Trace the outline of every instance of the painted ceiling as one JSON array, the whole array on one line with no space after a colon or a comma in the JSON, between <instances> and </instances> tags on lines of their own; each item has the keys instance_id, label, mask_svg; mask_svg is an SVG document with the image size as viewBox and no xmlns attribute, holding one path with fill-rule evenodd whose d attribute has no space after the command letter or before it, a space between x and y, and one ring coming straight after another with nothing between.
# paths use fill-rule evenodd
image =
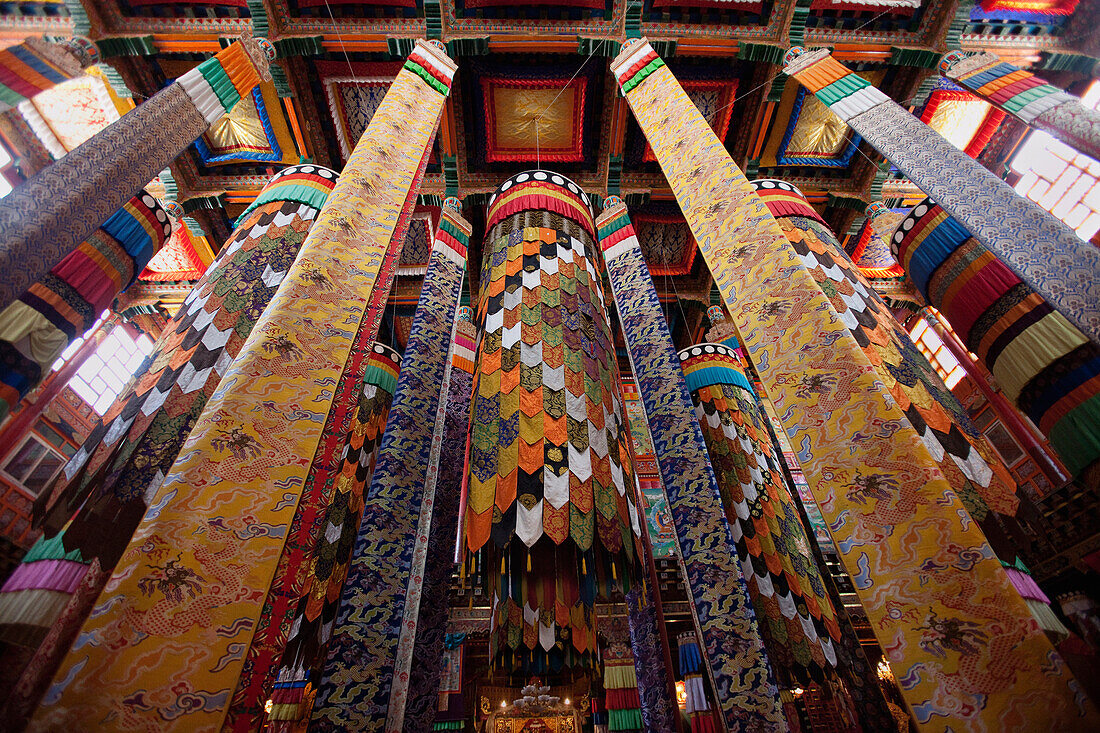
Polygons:
<instances>
[{"instance_id":1,"label":"painted ceiling","mask_svg":"<svg viewBox=\"0 0 1100 733\"><path fill-rule=\"evenodd\" d=\"M797 84L780 75L782 53L792 44L833 47L836 58L870 80L962 149L996 170L1023 136L1023 128L956 88L939 82L933 66L944 48L990 49L1015 63L1038 68L1064 86L1083 83L1085 75L1073 67L1074 53L1100 54L1085 17L1100 0L982 0L961 9L946 0L459 0L84 0L80 6L53 0L23 0L0 7L0 37L69 33L73 22L89 24L88 35L100 42L111 76L87 77L56 99L41 95L34 110L63 153L130 105L143 101L247 28L267 37L279 48L274 78L180 156L156 188L186 204L189 234L200 230L214 253L232 230L232 223L273 173L302 159L339 170L367 126L415 37L441 37L460 68L428 164L417 213L411 223L393 296L395 341L406 331L430 248L430 230L444 195L459 195L475 228L470 259L477 262L486 196L507 176L538 165L559 169L598 200L611 192L626 198L661 299L693 304L677 318L679 337L696 329L711 295L711 281L657 162L608 72L608 64L626 36L648 36L734 159L752 177L779 177L798 186L851 250L861 246L859 266L885 274L894 266L883 244L867 233L863 208L877 198L895 206L919 196L919 191ZM202 263L201 247L174 241L149 271L193 276ZM476 292L478 270L470 266L467 290ZM70 18L70 7L88 9L88 18ZM166 279L144 284L144 288L168 287Z\"/></svg>"}]
</instances>

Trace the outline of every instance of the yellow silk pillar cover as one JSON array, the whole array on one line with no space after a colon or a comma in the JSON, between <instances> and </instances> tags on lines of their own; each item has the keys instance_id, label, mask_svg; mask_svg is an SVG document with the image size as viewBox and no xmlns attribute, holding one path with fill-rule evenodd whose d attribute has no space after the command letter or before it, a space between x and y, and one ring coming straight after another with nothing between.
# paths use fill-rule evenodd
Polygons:
<instances>
[{"instance_id":1,"label":"yellow silk pillar cover","mask_svg":"<svg viewBox=\"0 0 1100 733\"><path fill-rule=\"evenodd\" d=\"M409 189L435 131L455 67L441 50L419 41L371 121L285 279L196 424L169 476L150 502L150 508L59 673L47 701L32 721L32 730L86 729L211 731L221 725L278 560L339 379Z\"/></svg>"},{"instance_id":2,"label":"yellow silk pillar cover","mask_svg":"<svg viewBox=\"0 0 1100 733\"><path fill-rule=\"evenodd\" d=\"M1079 730L1084 724L1085 704L1068 669L1037 626L982 535L914 432L900 430L906 421L869 362L797 256L775 220L663 62L644 39L626 45L611 67L675 194L730 313L760 370L765 388L794 445L845 565L910 707L923 730Z\"/></svg>"}]
</instances>

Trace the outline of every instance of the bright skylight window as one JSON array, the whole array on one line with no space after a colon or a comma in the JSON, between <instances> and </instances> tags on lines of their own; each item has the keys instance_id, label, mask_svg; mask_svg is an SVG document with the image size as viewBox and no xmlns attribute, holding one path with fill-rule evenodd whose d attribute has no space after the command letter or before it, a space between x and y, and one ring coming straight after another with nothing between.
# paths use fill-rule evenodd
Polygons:
<instances>
[{"instance_id":1,"label":"bright skylight window","mask_svg":"<svg viewBox=\"0 0 1100 733\"><path fill-rule=\"evenodd\" d=\"M965 371L951 352L943 343L939 336L929 325L925 319L919 318L910 332L911 337L918 348L926 357L950 390L965 376Z\"/></svg>"},{"instance_id":2,"label":"bright skylight window","mask_svg":"<svg viewBox=\"0 0 1100 733\"><path fill-rule=\"evenodd\" d=\"M91 405L98 415L103 415L115 400L144 359L152 350L153 342L147 335L141 334L135 341L124 327L117 326L104 340L94 354L87 359L68 384L82 398Z\"/></svg>"},{"instance_id":3,"label":"bright skylight window","mask_svg":"<svg viewBox=\"0 0 1100 733\"><path fill-rule=\"evenodd\" d=\"M1020 175L1014 190L1038 204L1073 228L1080 237L1087 241L1100 230L1100 162L1078 152L1042 131L1032 131L1011 161L1010 167ZM1082 104L1093 109L1100 109L1100 81L1094 81L1082 98Z\"/></svg>"}]
</instances>

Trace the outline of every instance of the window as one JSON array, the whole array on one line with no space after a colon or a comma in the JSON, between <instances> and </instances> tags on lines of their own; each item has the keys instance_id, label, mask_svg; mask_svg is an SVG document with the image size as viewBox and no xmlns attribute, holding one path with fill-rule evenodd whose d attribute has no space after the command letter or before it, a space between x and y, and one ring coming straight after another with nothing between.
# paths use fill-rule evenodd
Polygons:
<instances>
[{"instance_id":1,"label":"window","mask_svg":"<svg viewBox=\"0 0 1100 733\"><path fill-rule=\"evenodd\" d=\"M141 334L135 340L124 326L116 326L75 374L69 385L79 396L91 405L97 414L103 415L117 397L144 359L152 350L153 342L147 335ZM75 343L65 350L71 356Z\"/></svg>"},{"instance_id":2,"label":"window","mask_svg":"<svg viewBox=\"0 0 1100 733\"><path fill-rule=\"evenodd\" d=\"M910 332L912 338L917 347L926 357L950 390L965 376L965 371L954 356L943 343L939 336L929 325L925 319L919 318Z\"/></svg>"},{"instance_id":3,"label":"window","mask_svg":"<svg viewBox=\"0 0 1100 733\"><path fill-rule=\"evenodd\" d=\"M1032 131L1010 162L1010 169L1020 177L1015 184L1015 190L1038 204L1073 228L1082 239L1089 240L1100 228L1100 162L1078 152L1042 131ZM1087 108L1100 109L1100 81L1094 81L1081 100Z\"/></svg>"},{"instance_id":4,"label":"window","mask_svg":"<svg viewBox=\"0 0 1100 733\"><path fill-rule=\"evenodd\" d=\"M35 496L51 482L66 462L66 457L49 445L34 433L30 433L19 448L11 456L3 468L3 472L15 483L20 485Z\"/></svg>"}]
</instances>

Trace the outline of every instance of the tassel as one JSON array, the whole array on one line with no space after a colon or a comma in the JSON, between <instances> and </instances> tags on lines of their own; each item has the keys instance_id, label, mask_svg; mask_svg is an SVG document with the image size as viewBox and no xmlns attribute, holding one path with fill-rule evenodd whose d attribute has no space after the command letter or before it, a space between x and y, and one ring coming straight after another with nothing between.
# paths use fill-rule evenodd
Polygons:
<instances>
[{"instance_id":1,"label":"tassel","mask_svg":"<svg viewBox=\"0 0 1100 733\"><path fill-rule=\"evenodd\" d=\"M583 575L587 575L587 573L585 557L582 554L581 573Z\"/></svg>"},{"instance_id":2,"label":"tassel","mask_svg":"<svg viewBox=\"0 0 1100 733\"><path fill-rule=\"evenodd\" d=\"M532 567L531 554L528 548L526 559L526 569L527 573L532 573Z\"/></svg>"},{"instance_id":3,"label":"tassel","mask_svg":"<svg viewBox=\"0 0 1100 733\"><path fill-rule=\"evenodd\" d=\"M612 578L613 580L617 580L616 566L614 561L612 561L611 564L611 570Z\"/></svg>"}]
</instances>

